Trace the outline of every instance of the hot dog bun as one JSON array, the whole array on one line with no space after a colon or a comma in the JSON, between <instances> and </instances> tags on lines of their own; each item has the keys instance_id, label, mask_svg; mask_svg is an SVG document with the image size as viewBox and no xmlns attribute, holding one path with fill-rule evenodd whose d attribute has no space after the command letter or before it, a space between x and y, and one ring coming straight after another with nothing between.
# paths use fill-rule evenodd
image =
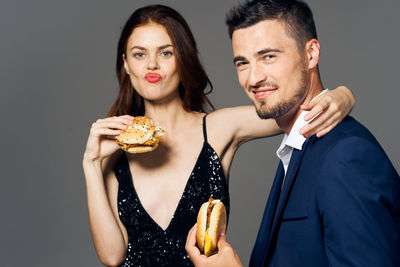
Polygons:
<instances>
[{"instance_id":1,"label":"hot dog bun","mask_svg":"<svg viewBox=\"0 0 400 267\"><path fill-rule=\"evenodd\" d=\"M196 234L197 244L201 252L207 256L211 256L217 252L217 244L219 235L221 231L226 231L226 225L227 221L226 214L226 210L224 204L219 200L215 200L210 197L210 200L202 205L200 208L197 219L197 232Z\"/></svg>"}]
</instances>

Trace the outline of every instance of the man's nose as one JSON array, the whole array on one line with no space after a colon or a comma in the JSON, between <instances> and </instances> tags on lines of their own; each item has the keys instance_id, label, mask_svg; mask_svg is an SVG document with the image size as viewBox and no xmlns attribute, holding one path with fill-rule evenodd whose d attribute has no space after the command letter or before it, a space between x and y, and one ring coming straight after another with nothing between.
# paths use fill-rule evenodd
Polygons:
<instances>
[{"instance_id":1,"label":"man's nose","mask_svg":"<svg viewBox=\"0 0 400 267\"><path fill-rule=\"evenodd\" d=\"M267 75L265 69L260 66L258 66L257 64L250 67L249 76L249 86L256 86L261 83L267 80Z\"/></svg>"}]
</instances>

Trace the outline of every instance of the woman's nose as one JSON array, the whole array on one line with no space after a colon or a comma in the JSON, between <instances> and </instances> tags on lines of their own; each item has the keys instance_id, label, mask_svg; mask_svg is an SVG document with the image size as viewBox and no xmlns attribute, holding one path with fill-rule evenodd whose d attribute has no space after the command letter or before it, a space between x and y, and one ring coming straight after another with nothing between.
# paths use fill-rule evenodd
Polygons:
<instances>
[{"instance_id":1,"label":"woman's nose","mask_svg":"<svg viewBox=\"0 0 400 267\"><path fill-rule=\"evenodd\" d=\"M150 70L154 70L159 68L159 66L156 56L153 55L149 57L148 65L148 69Z\"/></svg>"}]
</instances>

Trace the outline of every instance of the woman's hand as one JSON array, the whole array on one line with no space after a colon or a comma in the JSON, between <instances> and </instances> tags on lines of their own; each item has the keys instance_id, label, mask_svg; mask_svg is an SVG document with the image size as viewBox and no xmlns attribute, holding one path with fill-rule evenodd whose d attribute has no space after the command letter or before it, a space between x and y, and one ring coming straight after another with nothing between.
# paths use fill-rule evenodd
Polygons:
<instances>
[{"instance_id":1,"label":"woman's hand","mask_svg":"<svg viewBox=\"0 0 400 267\"><path fill-rule=\"evenodd\" d=\"M133 124L133 117L128 115L124 115L124 116L104 118L105 119L100 119L93 123L91 128L86 147L84 154L84 160L95 161L100 161L116 152L119 148L118 144L115 141L115 137L128 127L127 126Z\"/></svg>"},{"instance_id":2,"label":"woman's hand","mask_svg":"<svg viewBox=\"0 0 400 267\"><path fill-rule=\"evenodd\" d=\"M118 266L123 260L127 251L128 237L126 229L119 219L117 197L118 199L118 182L113 171L110 162L106 162L105 158L111 159L113 154L119 149L119 145L115 142L115 136L127 128L127 126L133 123L133 117L127 115L118 117L111 117L97 120L91 127L83 159L83 168L85 176L89 219L89 223L93 240L98 257L103 264L109 266Z\"/></svg>"},{"instance_id":3,"label":"woman's hand","mask_svg":"<svg viewBox=\"0 0 400 267\"><path fill-rule=\"evenodd\" d=\"M350 89L344 86L340 86L335 89L327 92L321 95L309 103L301 106L301 109L310 111L304 118L307 122L316 116L318 116L308 124L300 129L300 134L302 134L306 139L316 133L317 137L321 137L333 129L337 124L341 122L346 115L348 115L356 103L355 98Z\"/></svg>"}]
</instances>

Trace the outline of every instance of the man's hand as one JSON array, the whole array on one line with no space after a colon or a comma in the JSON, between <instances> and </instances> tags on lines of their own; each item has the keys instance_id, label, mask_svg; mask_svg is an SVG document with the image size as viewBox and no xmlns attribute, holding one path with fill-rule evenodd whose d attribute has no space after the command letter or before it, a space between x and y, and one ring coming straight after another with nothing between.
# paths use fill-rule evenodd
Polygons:
<instances>
[{"instance_id":1,"label":"man's hand","mask_svg":"<svg viewBox=\"0 0 400 267\"><path fill-rule=\"evenodd\" d=\"M226 240L225 232L220 234L217 245L218 249L218 253L209 257L201 254L199 250L196 246L196 238L197 224L192 227L192 228L189 232L186 243L185 248L191 260L196 267L216 267L214 266L223 267L225 266L230 267L244 267L235 251L232 247Z\"/></svg>"}]
</instances>

